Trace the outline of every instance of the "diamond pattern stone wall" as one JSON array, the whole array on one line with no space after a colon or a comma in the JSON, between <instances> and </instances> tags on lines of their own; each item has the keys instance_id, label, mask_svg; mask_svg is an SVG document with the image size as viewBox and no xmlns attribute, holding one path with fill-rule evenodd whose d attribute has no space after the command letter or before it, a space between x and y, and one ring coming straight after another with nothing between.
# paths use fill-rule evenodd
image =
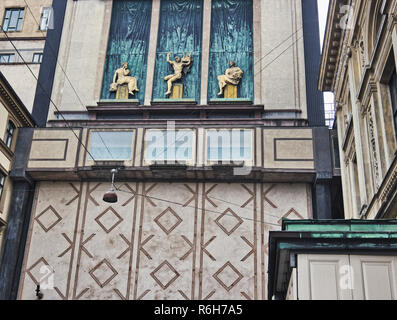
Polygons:
<instances>
[{"instance_id":1,"label":"diamond pattern stone wall","mask_svg":"<svg viewBox=\"0 0 397 320\"><path fill-rule=\"evenodd\" d=\"M109 183L43 182L38 185L36 194L19 291L19 299L34 299L36 284L41 283L45 299L132 299L190 299L199 300L222 299L266 299L267 276L268 231L279 229L283 217L294 219L311 218L311 198L310 187L305 184L226 184L204 183L125 183L120 186L118 203L111 205L102 201L102 197L109 187Z\"/></svg>"}]
</instances>

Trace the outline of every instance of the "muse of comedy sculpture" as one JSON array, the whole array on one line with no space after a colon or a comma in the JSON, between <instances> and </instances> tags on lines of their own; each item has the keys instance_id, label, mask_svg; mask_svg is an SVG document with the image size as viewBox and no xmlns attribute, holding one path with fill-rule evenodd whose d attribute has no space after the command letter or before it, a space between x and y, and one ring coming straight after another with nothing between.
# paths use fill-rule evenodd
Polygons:
<instances>
[{"instance_id":1,"label":"muse of comedy sculpture","mask_svg":"<svg viewBox=\"0 0 397 320\"><path fill-rule=\"evenodd\" d=\"M120 86L127 85L128 85L128 93L122 94L120 96L118 93L116 98L127 99L128 99L128 94L130 94L134 97L135 91L138 92L139 90L137 86L137 79L134 77L130 76L130 71L128 68L128 63L124 62L120 68L116 70L113 78L113 82L110 86L110 91L112 92L116 92L116 90L119 94Z\"/></svg>"},{"instance_id":2,"label":"muse of comedy sculpture","mask_svg":"<svg viewBox=\"0 0 397 320\"><path fill-rule=\"evenodd\" d=\"M168 89L165 95L168 96L172 94L173 84L176 81L182 78L183 74L181 73L187 74L190 70L193 60L191 54L187 56L186 57L184 53L182 58L181 59L178 55L175 59L175 61L171 61L170 58L171 53L169 52L167 55L167 62L171 65L174 70L174 74L169 75L164 78L165 81L167 81ZM179 98L182 98L182 92L180 92Z\"/></svg>"},{"instance_id":3,"label":"muse of comedy sculpture","mask_svg":"<svg viewBox=\"0 0 397 320\"><path fill-rule=\"evenodd\" d=\"M228 85L232 86L231 89L232 89L230 94L226 94L226 91L224 97L227 98L237 98L237 86L243 77L244 72L238 67L236 65L234 61L230 61L229 65L231 67L226 70L224 75L219 75L218 78L219 87L220 91L219 90L218 96L220 96L224 93L225 89Z\"/></svg>"}]
</instances>

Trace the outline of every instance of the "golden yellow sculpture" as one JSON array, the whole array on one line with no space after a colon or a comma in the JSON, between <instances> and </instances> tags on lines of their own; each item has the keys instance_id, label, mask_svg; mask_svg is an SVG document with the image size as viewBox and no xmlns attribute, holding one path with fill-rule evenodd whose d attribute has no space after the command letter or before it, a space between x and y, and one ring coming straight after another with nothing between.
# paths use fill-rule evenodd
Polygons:
<instances>
[{"instance_id":1,"label":"golden yellow sculpture","mask_svg":"<svg viewBox=\"0 0 397 320\"><path fill-rule=\"evenodd\" d=\"M218 78L219 87L220 91L219 90L218 96L221 96L224 92L224 88L228 85L232 85L233 87L230 91L232 92L233 98L237 98L237 86L243 77L244 72L238 67L236 65L234 61L230 61L229 65L231 67L226 70L224 75L219 75ZM231 98L228 93L228 96L226 96L226 91L225 94L225 98Z\"/></svg>"},{"instance_id":2,"label":"golden yellow sculpture","mask_svg":"<svg viewBox=\"0 0 397 320\"><path fill-rule=\"evenodd\" d=\"M181 59L178 55L175 59L175 61L171 61L170 58L171 53L169 52L167 55L167 62L172 66L174 70L174 74L166 76L163 80L167 81L168 89L166 93L164 94L167 96L171 94L172 92L173 83L178 80L182 78L183 74L181 73L184 72L185 74L189 72L193 61L191 54L187 56L186 57L184 53L182 58Z\"/></svg>"},{"instance_id":3,"label":"golden yellow sculpture","mask_svg":"<svg viewBox=\"0 0 397 320\"><path fill-rule=\"evenodd\" d=\"M130 76L130 71L128 68L128 62L123 62L122 67L116 70L113 78L113 82L110 86L110 91L115 92L119 90L121 85L128 85L128 93L133 96L134 96L135 92L139 92L139 90L137 86L137 79L134 77ZM127 95L127 96L122 98L127 98L128 100L128 94Z\"/></svg>"}]
</instances>

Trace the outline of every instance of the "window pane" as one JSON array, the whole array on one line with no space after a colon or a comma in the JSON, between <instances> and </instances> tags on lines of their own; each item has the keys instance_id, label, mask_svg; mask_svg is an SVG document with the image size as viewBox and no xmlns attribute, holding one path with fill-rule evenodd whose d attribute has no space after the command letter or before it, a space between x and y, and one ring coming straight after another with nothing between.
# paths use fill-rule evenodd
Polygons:
<instances>
[{"instance_id":1,"label":"window pane","mask_svg":"<svg viewBox=\"0 0 397 320\"><path fill-rule=\"evenodd\" d=\"M42 56L44 56L40 53L34 53L33 58L33 62L37 63L41 63L42 61Z\"/></svg>"},{"instance_id":2,"label":"window pane","mask_svg":"<svg viewBox=\"0 0 397 320\"><path fill-rule=\"evenodd\" d=\"M178 130L174 131L160 130L148 130L145 137L145 160L150 161L162 161L166 160L171 161L186 161L193 160L193 131L189 130Z\"/></svg>"},{"instance_id":3,"label":"window pane","mask_svg":"<svg viewBox=\"0 0 397 320\"><path fill-rule=\"evenodd\" d=\"M5 140L5 144L10 148L11 148L13 137L13 133L14 135L15 128L14 124L10 121L8 124Z\"/></svg>"},{"instance_id":4,"label":"window pane","mask_svg":"<svg viewBox=\"0 0 397 320\"><path fill-rule=\"evenodd\" d=\"M11 16L11 18L9 24L9 28L15 30L17 26L19 17L19 12L17 11L12 11Z\"/></svg>"},{"instance_id":5,"label":"window pane","mask_svg":"<svg viewBox=\"0 0 397 320\"><path fill-rule=\"evenodd\" d=\"M18 23L16 30L19 31L20 31L22 26L22 21L24 20L20 19L19 18Z\"/></svg>"},{"instance_id":6,"label":"window pane","mask_svg":"<svg viewBox=\"0 0 397 320\"><path fill-rule=\"evenodd\" d=\"M1 171L0 173L0 199L1 201L1 197L2 195L5 182L5 176Z\"/></svg>"},{"instance_id":7,"label":"window pane","mask_svg":"<svg viewBox=\"0 0 397 320\"><path fill-rule=\"evenodd\" d=\"M131 160L132 142L133 132L92 132L91 136L90 151L95 160Z\"/></svg>"},{"instance_id":8,"label":"window pane","mask_svg":"<svg viewBox=\"0 0 397 320\"><path fill-rule=\"evenodd\" d=\"M47 8L43 8L42 17L41 16L40 30L46 30L48 29L48 25L50 16L50 8L46 7Z\"/></svg>"},{"instance_id":9,"label":"window pane","mask_svg":"<svg viewBox=\"0 0 397 320\"><path fill-rule=\"evenodd\" d=\"M207 132L208 154L208 161L235 161L252 160L252 135L251 131L247 130L211 130Z\"/></svg>"}]
</instances>

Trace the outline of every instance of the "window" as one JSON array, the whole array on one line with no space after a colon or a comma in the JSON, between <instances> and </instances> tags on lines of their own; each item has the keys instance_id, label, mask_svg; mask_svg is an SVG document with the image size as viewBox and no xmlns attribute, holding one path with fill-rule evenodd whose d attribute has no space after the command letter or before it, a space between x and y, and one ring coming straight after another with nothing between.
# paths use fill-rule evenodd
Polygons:
<instances>
[{"instance_id":1,"label":"window","mask_svg":"<svg viewBox=\"0 0 397 320\"><path fill-rule=\"evenodd\" d=\"M10 148L11 148L12 144L13 137L15 130L15 125L10 121L9 121L4 141L6 145Z\"/></svg>"},{"instance_id":2,"label":"window","mask_svg":"<svg viewBox=\"0 0 397 320\"><path fill-rule=\"evenodd\" d=\"M9 8L11 9L6 9L5 14L3 25L3 27L2 27L4 31L20 31L22 26L22 23L24 15L24 9L22 8Z\"/></svg>"},{"instance_id":3,"label":"window","mask_svg":"<svg viewBox=\"0 0 397 320\"><path fill-rule=\"evenodd\" d=\"M41 63L43 58L43 54L41 53L34 53L33 55L33 59L32 62L37 63Z\"/></svg>"},{"instance_id":4,"label":"window","mask_svg":"<svg viewBox=\"0 0 397 320\"><path fill-rule=\"evenodd\" d=\"M192 130L148 130L145 137L145 160L149 162L158 161L193 161L193 140L194 134Z\"/></svg>"},{"instance_id":5,"label":"window","mask_svg":"<svg viewBox=\"0 0 397 320\"><path fill-rule=\"evenodd\" d=\"M90 160L113 161L118 161L131 160L132 156L132 144L133 132L109 131L105 132L96 131L91 133L90 152L94 159Z\"/></svg>"},{"instance_id":6,"label":"window","mask_svg":"<svg viewBox=\"0 0 397 320\"><path fill-rule=\"evenodd\" d=\"M339 144L337 135L336 134L332 136L333 155L334 164L334 168L339 169L341 168L340 163L340 159Z\"/></svg>"},{"instance_id":7,"label":"window","mask_svg":"<svg viewBox=\"0 0 397 320\"><path fill-rule=\"evenodd\" d=\"M396 134L397 132L397 74L394 67L394 71L392 75L389 83L389 87L391 96L391 101L393 116L394 123L395 129ZM397 138L397 133L396 136Z\"/></svg>"},{"instance_id":8,"label":"window","mask_svg":"<svg viewBox=\"0 0 397 320\"><path fill-rule=\"evenodd\" d=\"M5 174L0 171L0 201L2 197L6 177Z\"/></svg>"},{"instance_id":9,"label":"window","mask_svg":"<svg viewBox=\"0 0 397 320\"><path fill-rule=\"evenodd\" d=\"M207 139L208 161L252 161L252 130L235 129L237 130L209 130L207 133Z\"/></svg>"},{"instance_id":10,"label":"window","mask_svg":"<svg viewBox=\"0 0 397 320\"><path fill-rule=\"evenodd\" d=\"M15 54L0 54L0 63L11 63L15 61Z\"/></svg>"},{"instance_id":11,"label":"window","mask_svg":"<svg viewBox=\"0 0 397 320\"><path fill-rule=\"evenodd\" d=\"M47 31L48 29L51 17L52 8L50 7L44 7L42 10L42 12L40 24L39 29L42 31Z\"/></svg>"}]
</instances>

